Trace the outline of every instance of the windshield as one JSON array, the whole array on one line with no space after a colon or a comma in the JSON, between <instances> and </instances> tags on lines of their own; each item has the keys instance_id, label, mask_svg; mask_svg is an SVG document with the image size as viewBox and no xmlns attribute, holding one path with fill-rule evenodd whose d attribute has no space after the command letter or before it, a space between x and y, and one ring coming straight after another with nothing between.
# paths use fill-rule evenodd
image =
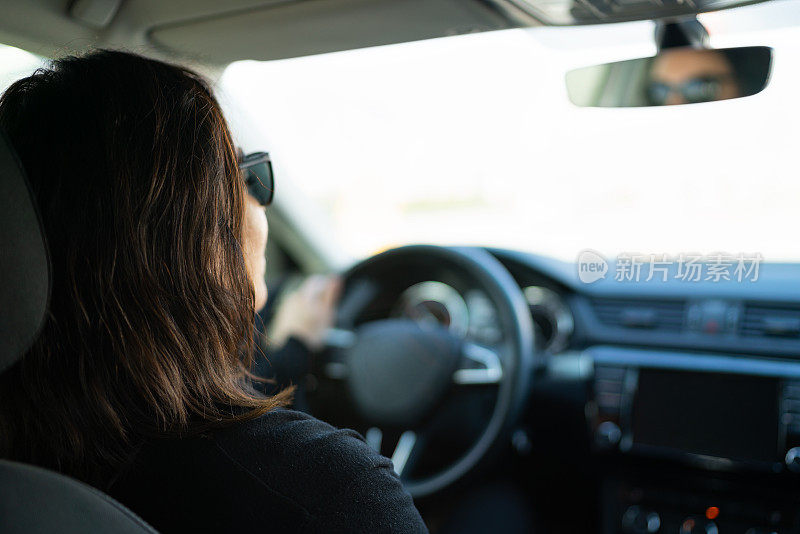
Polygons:
<instances>
[{"instance_id":1,"label":"windshield","mask_svg":"<svg viewBox=\"0 0 800 534\"><path fill-rule=\"evenodd\" d=\"M540 253L572 261L587 247L605 254L698 252L759 253L768 261L800 259L800 179L797 168L800 77L800 13L796 1L774 2L700 16L715 47L765 45L775 50L769 87L756 96L736 100L662 108L599 109L574 107L568 100L564 78L570 68L654 54L653 23L643 22L587 27L541 28L484 33L274 62L238 62L228 67L221 79L220 92L239 140L249 150L270 150L278 180L278 201L287 202L310 229L354 259L394 246L411 243L492 245Z\"/></svg>"}]
</instances>

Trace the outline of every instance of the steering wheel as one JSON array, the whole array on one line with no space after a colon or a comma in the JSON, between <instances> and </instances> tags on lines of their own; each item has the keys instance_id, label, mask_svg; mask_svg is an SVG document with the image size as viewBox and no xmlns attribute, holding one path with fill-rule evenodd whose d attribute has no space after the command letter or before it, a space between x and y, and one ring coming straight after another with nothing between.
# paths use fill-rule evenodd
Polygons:
<instances>
[{"instance_id":1,"label":"steering wheel","mask_svg":"<svg viewBox=\"0 0 800 534\"><path fill-rule=\"evenodd\" d=\"M344 290L338 309L337 329L333 330L318 379L337 381L345 386L350 407L369 429L366 433L366 441L380 451L383 429L394 429L399 436L391 456L395 469L408 492L416 498L439 492L474 471L498 444L504 443L525 404L539 356L535 351L533 322L521 290L507 270L488 252L480 248L415 245L387 251L357 264L344 275ZM495 308L503 340L491 347L468 341L442 326L423 325L407 319L382 318L357 324L358 319L373 302L387 296L390 282L401 273L432 264L441 270L470 281L472 287L484 292ZM458 458L418 478L413 475L413 465L426 455L426 435L432 421L454 391L479 390L493 398L493 407L475 439Z\"/></svg>"}]
</instances>

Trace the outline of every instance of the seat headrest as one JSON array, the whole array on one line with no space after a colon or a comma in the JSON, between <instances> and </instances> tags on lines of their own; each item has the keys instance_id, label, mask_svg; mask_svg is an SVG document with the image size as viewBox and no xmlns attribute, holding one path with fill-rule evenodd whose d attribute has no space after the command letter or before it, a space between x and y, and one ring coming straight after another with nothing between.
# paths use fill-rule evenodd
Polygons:
<instances>
[{"instance_id":1,"label":"seat headrest","mask_svg":"<svg viewBox=\"0 0 800 534\"><path fill-rule=\"evenodd\" d=\"M38 213L22 167L5 135L0 131L0 372L14 364L31 346L43 324L48 302L50 283L48 255Z\"/></svg>"}]
</instances>

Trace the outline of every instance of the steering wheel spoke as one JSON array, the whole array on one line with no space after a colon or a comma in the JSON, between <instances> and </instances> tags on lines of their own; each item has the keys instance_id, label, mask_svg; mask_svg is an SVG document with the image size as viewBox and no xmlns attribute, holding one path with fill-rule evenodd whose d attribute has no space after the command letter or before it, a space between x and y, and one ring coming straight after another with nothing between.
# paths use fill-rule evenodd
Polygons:
<instances>
[{"instance_id":1,"label":"steering wheel spoke","mask_svg":"<svg viewBox=\"0 0 800 534\"><path fill-rule=\"evenodd\" d=\"M412 471L414 465L422 452L424 440L419 432L412 430L406 430L400 434L395 445L390 457L396 473L402 477ZM371 427L364 433L365 440L372 449L379 453L383 453L384 440L384 433L379 427Z\"/></svg>"},{"instance_id":2,"label":"steering wheel spoke","mask_svg":"<svg viewBox=\"0 0 800 534\"><path fill-rule=\"evenodd\" d=\"M351 330L339 328L331 328L326 331L324 339L324 344L326 349L322 371L326 378L337 381L346 379L349 374L349 370L344 353L356 344L357 340L357 334Z\"/></svg>"},{"instance_id":3,"label":"steering wheel spoke","mask_svg":"<svg viewBox=\"0 0 800 534\"><path fill-rule=\"evenodd\" d=\"M419 454L421 447L421 442L416 434L413 430L409 430L402 433L399 438L391 458L396 473L401 477L411 469L414 457Z\"/></svg>"},{"instance_id":4,"label":"steering wheel spoke","mask_svg":"<svg viewBox=\"0 0 800 534\"><path fill-rule=\"evenodd\" d=\"M498 353L493 350L477 344L469 342L464 342L462 350L462 366L453 373L453 382L457 384L464 385L498 384L502 380L503 374L503 367Z\"/></svg>"},{"instance_id":5,"label":"steering wheel spoke","mask_svg":"<svg viewBox=\"0 0 800 534\"><path fill-rule=\"evenodd\" d=\"M365 440L370 447L377 452L381 454L381 450L383 442L383 433L381 429L377 427L370 427L365 434Z\"/></svg>"},{"instance_id":6,"label":"steering wheel spoke","mask_svg":"<svg viewBox=\"0 0 800 534\"><path fill-rule=\"evenodd\" d=\"M324 343L327 348L336 349L348 349L354 346L357 340L357 336L355 332L351 330L339 328L330 328L325 332Z\"/></svg>"}]
</instances>

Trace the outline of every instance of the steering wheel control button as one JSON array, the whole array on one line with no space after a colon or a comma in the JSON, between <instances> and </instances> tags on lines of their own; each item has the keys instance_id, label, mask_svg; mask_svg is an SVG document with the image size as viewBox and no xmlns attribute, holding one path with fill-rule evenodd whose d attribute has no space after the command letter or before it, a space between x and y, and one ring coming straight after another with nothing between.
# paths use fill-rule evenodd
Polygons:
<instances>
[{"instance_id":1,"label":"steering wheel control button","mask_svg":"<svg viewBox=\"0 0 800 534\"><path fill-rule=\"evenodd\" d=\"M636 505L629 507L624 514L622 520L623 531L627 534L649 534L659 532L661 527L661 519L658 513L652 510L648 510Z\"/></svg>"}]
</instances>

